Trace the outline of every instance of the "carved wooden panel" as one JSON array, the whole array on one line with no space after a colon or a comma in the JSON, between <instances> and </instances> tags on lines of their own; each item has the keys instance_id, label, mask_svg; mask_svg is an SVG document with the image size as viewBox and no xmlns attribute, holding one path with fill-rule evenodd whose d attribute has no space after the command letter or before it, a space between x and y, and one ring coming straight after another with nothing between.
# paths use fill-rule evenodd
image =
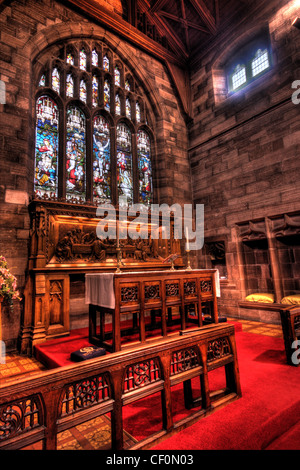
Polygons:
<instances>
[{"instance_id":1,"label":"carved wooden panel","mask_svg":"<svg viewBox=\"0 0 300 470\"><path fill-rule=\"evenodd\" d=\"M162 300L161 299L161 287L159 282L146 282L144 286L144 293L145 303L153 302Z\"/></svg>"},{"instance_id":2,"label":"carved wooden panel","mask_svg":"<svg viewBox=\"0 0 300 470\"><path fill-rule=\"evenodd\" d=\"M69 276L61 274L54 274L46 277L45 311L45 326L48 336L59 334L69 331Z\"/></svg>"},{"instance_id":3,"label":"carved wooden panel","mask_svg":"<svg viewBox=\"0 0 300 470\"><path fill-rule=\"evenodd\" d=\"M179 297L180 293L180 290L179 281L173 281L171 282L166 282L165 286L166 292L166 297Z\"/></svg>"},{"instance_id":4,"label":"carved wooden panel","mask_svg":"<svg viewBox=\"0 0 300 470\"><path fill-rule=\"evenodd\" d=\"M232 354L231 348L227 337L223 338L208 342L207 358L207 362L211 362L229 355Z\"/></svg>"},{"instance_id":5,"label":"carved wooden panel","mask_svg":"<svg viewBox=\"0 0 300 470\"><path fill-rule=\"evenodd\" d=\"M139 298L139 287L137 283L135 284L128 284L121 287L121 304L129 303L138 302Z\"/></svg>"},{"instance_id":6,"label":"carved wooden panel","mask_svg":"<svg viewBox=\"0 0 300 470\"><path fill-rule=\"evenodd\" d=\"M129 366L128 365L125 371L123 386L123 393L125 394L129 392L151 384L160 380L162 376L160 364L158 359L154 358L147 361L140 362Z\"/></svg>"},{"instance_id":7,"label":"carved wooden panel","mask_svg":"<svg viewBox=\"0 0 300 470\"><path fill-rule=\"evenodd\" d=\"M88 407L94 406L111 398L111 386L109 380L108 374L100 374L100 375L79 381L67 386L62 397L61 404L60 416L63 417L69 414L72 414Z\"/></svg>"},{"instance_id":8,"label":"carved wooden panel","mask_svg":"<svg viewBox=\"0 0 300 470\"><path fill-rule=\"evenodd\" d=\"M171 375L175 375L180 373L200 366L201 362L199 354L197 349L194 347L191 348L180 350L172 353L171 364Z\"/></svg>"},{"instance_id":9,"label":"carved wooden panel","mask_svg":"<svg viewBox=\"0 0 300 470\"><path fill-rule=\"evenodd\" d=\"M42 408L39 396L35 395L18 401L16 401L0 406L0 442L5 440L30 431L43 425L43 415Z\"/></svg>"}]
</instances>

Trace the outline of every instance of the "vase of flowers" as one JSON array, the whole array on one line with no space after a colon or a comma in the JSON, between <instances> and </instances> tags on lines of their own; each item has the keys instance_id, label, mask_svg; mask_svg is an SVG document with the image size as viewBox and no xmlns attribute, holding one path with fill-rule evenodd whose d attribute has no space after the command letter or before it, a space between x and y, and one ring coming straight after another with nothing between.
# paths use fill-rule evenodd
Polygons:
<instances>
[{"instance_id":1,"label":"vase of flowers","mask_svg":"<svg viewBox=\"0 0 300 470\"><path fill-rule=\"evenodd\" d=\"M4 301L13 309L13 300L21 300L19 292L17 289L17 282L16 277L12 274L8 268L8 264L4 256L0 256L0 340L2 339L1 316L1 310L2 302Z\"/></svg>"}]
</instances>

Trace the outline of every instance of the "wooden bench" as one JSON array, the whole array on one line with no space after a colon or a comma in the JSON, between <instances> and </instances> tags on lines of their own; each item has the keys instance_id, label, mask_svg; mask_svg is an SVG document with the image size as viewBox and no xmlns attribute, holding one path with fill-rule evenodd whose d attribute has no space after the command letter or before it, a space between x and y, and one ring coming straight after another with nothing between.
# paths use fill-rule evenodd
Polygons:
<instances>
[{"instance_id":1,"label":"wooden bench","mask_svg":"<svg viewBox=\"0 0 300 470\"><path fill-rule=\"evenodd\" d=\"M300 344L300 306L294 307L292 305L287 307L280 310L281 324L284 338L285 350L288 364L295 366L298 366L300 362L300 351L296 351L300 348L297 342L298 339Z\"/></svg>"}]
</instances>

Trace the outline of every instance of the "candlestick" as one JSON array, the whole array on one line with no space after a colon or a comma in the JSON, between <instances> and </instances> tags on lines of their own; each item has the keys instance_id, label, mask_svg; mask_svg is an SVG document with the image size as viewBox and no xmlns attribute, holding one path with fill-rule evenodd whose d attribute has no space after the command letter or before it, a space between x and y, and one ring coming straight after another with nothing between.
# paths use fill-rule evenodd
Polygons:
<instances>
[{"instance_id":1,"label":"candlestick","mask_svg":"<svg viewBox=\"0 0 300 470\"><path fill-rule=\"evenodd\" d=\"M186 227L186 251L189 251L189 240L188 227Z\"/></svg>"},{"instance_id":2,"label":"candlestick","mask_svg":"<svg viewBox=\"0 0 300 470\"><path fill-rule=\"evenodd\" d=\"M192 270L192 268L190 264L190 258L189 253L190 255L190 250L186 250L187 256L187 265L186 270Z\"/></svg>"},{"instance_id":3,"label":"candlestick","mask_svg":"<svg viewBox=\"0 0 300 470\"><path fill-rule=\"evenodd\" d=\"M117 220L116 231L117 244L117 248L119 248L119 220Z\"/></svg>"},{"instance_id":4,"label":"candlestick","mask_svg":"<svg viewBox=\"0 0 300 470\"><path fill-rule=\"evenodd\" d=\"M117 267L116 272L118 273L122 272L121 271L120 267L122 263L121 260L121 248L119 247L118 246L116 250L117 252Z\"/></svg>"}]
</instances>

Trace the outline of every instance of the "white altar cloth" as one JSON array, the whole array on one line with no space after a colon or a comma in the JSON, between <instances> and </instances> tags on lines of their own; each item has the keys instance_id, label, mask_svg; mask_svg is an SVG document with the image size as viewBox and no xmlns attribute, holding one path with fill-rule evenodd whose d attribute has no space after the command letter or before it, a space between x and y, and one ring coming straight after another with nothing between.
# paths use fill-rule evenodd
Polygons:
<instances>
[{"instance_id":1,"label":"white altar cloth","mask_svg":"<svg viewBox=\"0 0 300 470\"><path fill-rule=\"evenodd\" d=\"M89 273L85 275L86 282L85 283L85 303L107 308L114 309L115 307L114 279L115 273ZM215 275L215 280L216 296L220 298L220 285L219 272L220 271L216 270ZM134 274L141 273L141 271L136 272L123 272L117 274L121 275ZM149 271L149 273L162 273L166 273L166 271ZM172 271L172 274L176 274L176 271ZM180 272L183 270L179 270Z\"/></svg>"}]
</instances>

